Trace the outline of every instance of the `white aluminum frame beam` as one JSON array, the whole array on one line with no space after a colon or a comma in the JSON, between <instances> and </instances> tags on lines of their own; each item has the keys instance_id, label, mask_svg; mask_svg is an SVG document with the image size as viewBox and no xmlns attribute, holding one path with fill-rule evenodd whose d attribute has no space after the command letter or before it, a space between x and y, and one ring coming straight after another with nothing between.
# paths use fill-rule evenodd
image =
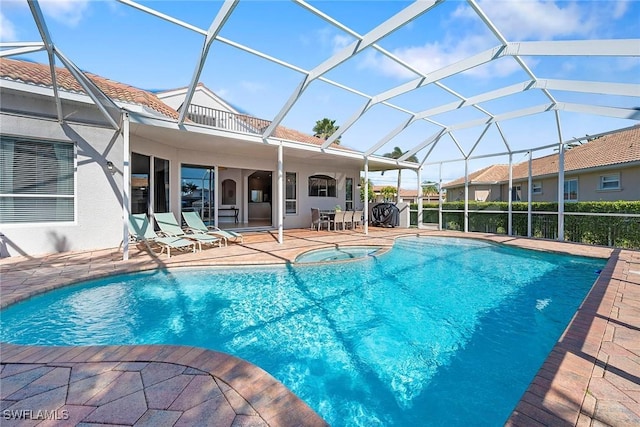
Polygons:
<instances>
[{"instance_id":1,"label":"white aluminum frame beam","mask_svg":"<svg viewBox=\"0 0 640 427\"><path fill-rule=\"evenodd\" d=\"M8 57L18 55L46 50L46 45L42 42L9 42L7 43L0 43L0 58L4 57Z\"/></svg>"},{"instance_id":2,"label":"white aluminum frame beam","mask_svg":"<svg viewBox=\"0 0 640 427\"><path fill-rule=\"evenodd\" d=\"M401 11L373 29L359 39L353 42L308 72L289 98L263 134L263 139L271 136L277 127L300 97L304 91L312 81L318 78L375 43L382 38L408 23L438 4L444 0L430 0L428 1L417 1L411 4Z\"/></svg>"},{"instance_id":3,"label":"white aluminum frame beam","mask_svg":"<svg viewBox=\"0 0 640 427\"><path fill-rule=\"evenodd\" d=\"M37 27L43 42L43 45L47 52L48 59L56 109L58 120L61 124L64 120L60 96L59 97L57 79L55 68L55 59L54 54L55 48L43 15L37 0L28 0L28 4Z\"/></svg>"},{"instance_id":4,"label":"white aluminum frame beam","mask_svg":"<svg viewBox=\"0 0 640 427\"><path fill-rule=\"evenodd\" d=\"M178 123L183 124L185 119L201 74L205 64L211 45L237 5L239 0L225 0L209 28L203 46L202 51L200 55L184 100L179 114Z\"/></svg>"},{"instance_id":5,"label":"white aluminum frame beam","mask_svg":"<svg viewBox=\"0 0 640 427\"><path fill-rule=\"evenodd\" d=\"M75 66L60 50L55 50L56 55L83 88L88 96L90 97L96 106L114 129L120 129L120 125L116 122L115 118L109 113L109 109L120 112L120 108L106 95L88 78L84 75L82 71Z\"/></svg>"}]
</instances>

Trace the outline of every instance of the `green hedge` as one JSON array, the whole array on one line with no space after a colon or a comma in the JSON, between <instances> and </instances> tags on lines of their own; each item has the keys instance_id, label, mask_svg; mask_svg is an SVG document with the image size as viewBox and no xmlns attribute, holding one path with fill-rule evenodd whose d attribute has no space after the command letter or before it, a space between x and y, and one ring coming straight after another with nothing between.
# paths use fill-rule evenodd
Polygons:
<instances>
[{"instance_id":1,"label":"green hedge","mask_svg":"<svg viewBox=\"0 0 640 427\"><path fill-rule=\"evenodd\" d=\"M634 249L640 249L640 218L633 218L598 216L587 216L565 215L564 220L564 240L575 242ZM508 202L469 202L469 231L506 234L508 227ZM532 237L558 239L557 215L537 214L535 212L557 212L558 204L554 202L532 202ZM598 213L615 213L640 214L640 201L619 201L615 202L577 202L565 204L565 212ZM527 203L515 202L511 205L513 213L512 219L513 235L527 236ZM443 228L451 230L464 230L464 212L443 212ZM438 203L425 203L423 207L437 210L423 210L423 223L438 223ZM443 202L443 210L464 210L464 202ZM417 225L417 204L411 204L411 225ZM499 211L502 213L476 213L470 211Z\"/></svg>"}]
</instances>

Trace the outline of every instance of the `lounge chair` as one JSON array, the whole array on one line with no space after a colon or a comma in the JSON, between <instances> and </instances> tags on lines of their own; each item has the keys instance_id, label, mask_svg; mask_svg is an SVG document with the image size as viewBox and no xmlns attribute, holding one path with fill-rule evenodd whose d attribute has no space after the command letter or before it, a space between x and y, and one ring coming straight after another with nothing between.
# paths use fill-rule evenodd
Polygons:
<instances>
[{"instance_id":1,"label":"lounge chair","mask_svg":"<svg viewBox=\"0 0 640 427\"><path fill-rule=\"evenodd\" d=\"M209 234L223 239L226 245L231 238L235 242L243 243L243 235L234 231L222 230L215 226L206 226L197 212L182 212L183 218L189 229L194 233Z\"/></svg>"},{"instance_id":2,"label":"lounge chair","mask_svg":"<svg viewBox=\"0 0 640 427\"><path fill-rule=\"evenodd\" d=\"M167 213L155 213L154 216L157 223L161 231L168 236L174 237L178 237L195 241L199 246L200 250L203 243L204 244L215 245L216 243L221 247L223 242L220 238L205 234L186 233L179 225L173 213L169 212Z\"/></svg>"},{"instance_id":3,"label":"lounge chair","mask_svg":"<svg viewBox=\"0 0 640 427\"><path fill-rule=\"evenodd\" d=\"M161 254L166 250L169 259L171 255L171 249L182 250L190 249L196 253L196 242L178 237L162 237L157 235L150 223L146 214L133 214L129 216L129 232L133 241L137 242L144 243L151 252L151 245L158 245L161 249Z\"/></svg>"}]
</instances>

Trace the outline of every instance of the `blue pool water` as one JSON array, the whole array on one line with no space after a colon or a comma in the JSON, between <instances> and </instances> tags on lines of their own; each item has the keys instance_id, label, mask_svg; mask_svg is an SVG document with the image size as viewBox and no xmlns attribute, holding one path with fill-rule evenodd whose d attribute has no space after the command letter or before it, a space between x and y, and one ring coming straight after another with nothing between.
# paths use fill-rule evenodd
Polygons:
<instances>
[{"instance_id":1,"label":"blue pool water","mask_svg":"<svg viewBox=\"0 0 640 427\"><path fill-rule=\"evenodd\" d=\"M516 249L468 239L417 237L399 239L390 252L347 263L240 269L177 269L118 276L60 289L2 310L2 341L24 344L72 345L165 343L200 346L237 355L264 368L303 399L333 426L435 426L502 425L597 277L605 261Z\"/></svg>"},{"instance_id":2,"label":"blue pool water","mask_svg":"<svg viewBox=\"0 0 640 427\"><path fill-rule=\"evenodd\" d=\"M341 247L335 247L312 250L299 255L295 260L296 263L325 262L350 260L372 256L380 251L380 247L364 246L345 246Z\"/></svg>"}]
</instances>

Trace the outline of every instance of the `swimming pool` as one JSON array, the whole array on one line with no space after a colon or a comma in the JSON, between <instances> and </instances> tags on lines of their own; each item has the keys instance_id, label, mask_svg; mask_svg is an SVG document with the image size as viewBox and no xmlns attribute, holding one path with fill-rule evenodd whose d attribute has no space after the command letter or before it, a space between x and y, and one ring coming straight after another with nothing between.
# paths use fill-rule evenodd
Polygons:
<instances>
[{"instance_id":1,"label":"swimming pool","mask_svg":"<svg viewBox=\"0 0 640 427\"><path fill-rule=\"evenodd\" d=\"M418 237L398 240L390 252L348 263L248 269L167 270L113 277L55 291L2 310L2 340L22 344L124 344L157 343L194 345L232 353L264 368L295 392L332 425L496 425L504 422L596 278L596 273L606 261L522 250L466 239Z\"/></svg>"}]
</instances>

